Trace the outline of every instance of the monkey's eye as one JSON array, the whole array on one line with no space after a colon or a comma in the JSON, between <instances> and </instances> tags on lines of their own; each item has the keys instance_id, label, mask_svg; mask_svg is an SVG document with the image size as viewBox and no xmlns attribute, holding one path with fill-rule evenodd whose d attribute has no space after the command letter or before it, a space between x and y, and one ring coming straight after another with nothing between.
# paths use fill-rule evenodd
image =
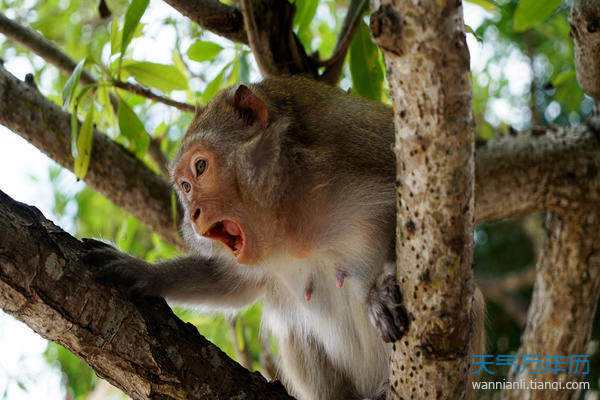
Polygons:
<instances>
[{"instance_id":1,"label":"monkey's eye","mask_svg":"<svg viewBox=\"0 0 600 400\"><path fill-rule=\"evenodd\" d=\"M181 188L182 188L184 192L189 193L191 189L191 185L190 183L186 181L182 181L181 184Z\"/></svg>"},{"instance_id":2,"label":"monkey's eye","mask_svg":"<svg viewBox=\"0 0 600 400\"><path fill-rule=\"evenodd\" d=\"M199 159L195 162L194 166L196 177L197 177L201 176L204 172L206 168L207 164L207 161L203 159Z\"/></svg>"}]
</instances>

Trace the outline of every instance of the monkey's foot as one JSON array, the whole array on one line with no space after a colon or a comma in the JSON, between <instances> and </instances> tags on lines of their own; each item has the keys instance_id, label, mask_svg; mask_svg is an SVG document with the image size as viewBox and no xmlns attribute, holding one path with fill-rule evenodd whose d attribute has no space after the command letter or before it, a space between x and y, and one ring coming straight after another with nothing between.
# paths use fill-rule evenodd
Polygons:
<instances>
[{"instance_id":1,"label":"monkey's foot","mask_svg":"<svg viewBox=\"0 0 600 400\"><path fill-rule=\"evenodd\" d=\"M378 329L382 337L385 342L393 342L402 338L409 328L410 320L407 311L403 304L401 291L394 275L385 275L373 286L368 295L368 312L369 318L374 327Z\"/></svg>"},{"instance_id":2,"label":"monkey's foot","mask_svg":"<svg viewBox=\"0 0 600 400\"><path fill-rule=\"evenodd\" d=\"M145 262L120 251L109 244L97 240L85 238L83 241L86 251L83 257L84 262L97 268L96 273L97 280L105 284L115 286L124 290L129 296L151 296L156 295L157 290L155 281L151 272L152 266Z\"/></svg>"}]
</instances>

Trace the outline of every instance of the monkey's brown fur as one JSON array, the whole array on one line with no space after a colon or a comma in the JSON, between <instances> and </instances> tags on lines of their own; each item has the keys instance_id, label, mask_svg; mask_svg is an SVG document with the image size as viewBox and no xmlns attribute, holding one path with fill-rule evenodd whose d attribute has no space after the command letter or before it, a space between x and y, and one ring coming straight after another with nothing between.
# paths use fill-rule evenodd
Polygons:
<instances>
[{"instance_id":1,"label":"monkey's brown fur","mask_svg":"<svg viewBox=\"0 0 600 400\"><path fill-rule=\"evenodd\" d=\"M270 78L258 84L225 90L195 118L184 139L173 168L173 179L185 212L182 230L192 252L189 256L152 266L106 247L90 252L89 260L104 265L103 275L136 294L164 296L173 301L201 306L206 309L235 310L257 301L263 302L263 325L278 338L281 357L281 374L290 393L302 400L384 398L388 376L389 342L399 339L410 324L395 278L395 160L392 150L394 129L391 110L384 105L349 95L338 89L300 77ZM483 301L479 292L471 310L476 333L473 351L483 353Z\"/></svg>"}]
</instances>

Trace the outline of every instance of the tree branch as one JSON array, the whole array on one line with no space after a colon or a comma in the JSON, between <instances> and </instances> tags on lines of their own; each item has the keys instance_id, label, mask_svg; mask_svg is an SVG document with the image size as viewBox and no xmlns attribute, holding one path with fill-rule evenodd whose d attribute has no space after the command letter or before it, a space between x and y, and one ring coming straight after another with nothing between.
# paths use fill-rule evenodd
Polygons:
<instances>
[{"instance_id":1,"label":"tree branch","mask_svg":"<svg viewBox=\"0 0 600 400\"><path fill-rule=\"evenodd\" d=\"M469 55L465 37L461 2L422 2L383 0L371 18L371 28L376 41L383 51L388 72L388 79L393 96L396 133L395 149L397 164L397 224L396 259L398 280L404 296L404 303L413 322L404 338L395 343L391 358L390 399L401 400L406 392L415 398L460 399L466 397L469 359L476 322L471 316L482 312L474 309L474 284L472 271L474 204L474 133L471 106Z\"/></svg>"},{"instance_id":2,"label":"tree branch","mask_svg":"<svg viewBox=\"0 0 600 400\"><path fill-rule=\"evenodd\" d=\"M333 54L329 59L320 63L320 66L325 66L325 69L318 79L333 85L337 85L341 75L346 56L354 34L360 22L365 8L368 3L366 0L350 0L350 2Z\"/></svg>"},{"instance_id":3,"label":"tree branch","mask_svg":"<svg viewBox=\"0 0 600 400\"><path fill-rule=\"evenodd\" d=\"M248 44L248 42L242 15L237 8L224 4L217 0L166 0L164 1L185 16L199 25L203 28L232 41Z\"/></svg>"},{"instance_id":4,"label":"tree branch","mask_svg":"<svg viewBox=\"0 0 600 400\"><path fill-rule=\"evenodd\" d=\"M486 298L491 300L502 306L504 310L522 329L526 324L526 318L528 303L509 292L519 290L526 287L531 287L535 278L535 270L531 268L526 270L497 278L484 278L476 279L479 285Z\"/></svg>"},{"instance_id":5,"label":"tree branch","mask_svg":"<svg viewBox=\"0 0 600 400\"><path fill-rule=\"evenodd\" d=\"M280 384L270 384L258 374L250 373L201 336L193 326L178 319L162 299L127 299L115 289L96 283L92 273L80 259L85 250L83 244L47 220L36 208L17 202L0 191L0 308L21 320L43 337L60 343L85 360L100 375L135 399L159 398L166 399L291 399Z\"/></svg>"},{"instance_id":6,"label":"tree branch","mask_svg":"<svg viewBox=\"0 0 600 400\"><path fill-rule=\"evenodd\" d=\"M558 127L536 128L529 132L520 133L516 136L506 136L490 142L477 150L476 167L476 222L495 220L532 213L538 211L576 209L583 202L600 202L600 142L598 137L600 121L595 117L586 123L575 127Z\"/></svg>"},{"instance_id":7,"label":"tree branch","mask_svg":"<svg viewBox=\"0 0 600 400\"><path fill-rule=\"evenodd\" d=\"M112 141L108 136L95 131L93 140L91 160L85 180L89 185L138 218L170 242L182 246L182 241L177 231L178 221L173 221L171 214L171 190L167 183L121 146ZM0 67L0 123L17 133L67 169L73 170L73 161L71 153L70 115L54 104L48 101L36 90L22 82Z\"/></svg>"},{"instance_id":8,"label":"tree branch","mask_svg":"<svg viewBox=\"0 0 600 400\"><path fill-rule=\"evenodd\" d=\"M0 32L16 42L20 43L51 64L55 66L69 75L76 67L76 63L69 56L65 54L56 46L38 33L19 24L8 18L2 13L0 13ZM95 79L88 71L83 71L80 78L83 83L96 83Z\"/></svg>"},{"instance_id":9,"label":"tree branch","mask_svg":"<svg viewBox=\"0 0 600 400\"><path fill-rule=\"evenodd\" d=\"M600 244L595 236L600 229L600 209L596 204L590 207L584 206L578 210L550 213L547 223L549 234L537 264L537 273L532 300L529 310L526 329L523 335L519 355L567 355L584 354L591 336L593 322L600 293ZM503 394L504 399L534 399L555 400L573 398L574 393L567 390L545 391L506 390ZM508 380L515 381L531 378L528 369L524 368L519 372L511 370ZM565 373L555 374L553 380L560 380L563 384L574 377Z\"/></svg>"},{"instance_id":10,"label":"tree branch","mask_svg":"<svg viewBox=\"0 0 600 400\"><path fill-rule=\"evenodd\" d=\"M138 95L164 104L178 109L182 111L189 112L196 112L197 107L188 103L178 101L155 93L151 90L138 84L131 83L118 80L113 80L112 82L114 86Z\"/></svg>"},{"instance_id":11,"label":"tree branch","mask_svg":"<svg viewBox=\"0 0 600 400\"><path fill-rule=\"evenodd\" d=\"M307 55L300 41L293 31L293 25L294 5L285 0L253 0L250 6L254 16L253 21L246 12L247 23L251 27L250 31L244 25L245 18L238 9L224 5L217 1L211 0L164 0L169 4L186 16L206 29L235 41L250 44L261 71L265 76L303 74L316 78L318 74L316 62Z\"/></svg>"},{"instance_id":12,"label":"tree branch","mask_svg":"<svg viewBox=\"0 0 600 400\"><path fill-rule=\"evenodd\" d=\"M58 68L67 74L71 74L77 65L75 61L65 54L55 45L36 32L17 23L6 17L4 14L0 13L0 32L15 41L26 47L45 60ZM113 85L122 89L161 103L174 107L187 112L195 112L196 108L193 105L177 101L164 96L158 95L149 89L137 84L115 80ZM98 82L89 72L84 70L81 75L81 82L91 84ZM113 104L118 104L118 100L112 97Z\"/></svg>"},{"instance_id":13,"label":"tree branch","mask_svg":"<svg viewBox=\"0 0 600 400\"><path fill-rule=\"evenodd\" d=\"M269 76L276 75L277 71L275 66L271 63L272 56L268 41L265 41L260 32L257 25L255 14L253 7L252 0L240 0L240 6L249 45L260 70L263 76Z\"/></svg>"},{"instance_id":14,"label":"tree branch","mask_svg":"<svg viewBox=\"0 0 600 400\"><path fill-rule=\"evenodd\" d=\"M600 99L600 4L594 0L575 0L572 7L570 20L571 26L571 34L574 44L574 51L577 76L579 82L585 92L596 99Z\"/></svg>"},{"instance_id":15,"label":"tree branch","mask_svg":"<svg viewBox=\"0 0 600 400\"><path fill-rule=\"evenodd\" d=\"M588 124L570 128L549 128L498 139L477 150L476 163L476 200L475 219L477 223L516 216L552 208L566 208L576 206L579 201L600 201L600 142L597 138L597 123L593 120ZM86 183L102 193L115 203L138 218L166 239L181 246L182 242L171 216L171 192L168 184L122 147L103 134L95 134L89 172L85 179ZM44 98L41 94L0 67L0 123L17 133L64 167L72 170L72 158L70 148L70 116L55 105ZM570 201L557 204L553 193L561 193L570 196Z\"/></svg>"}]
</instances>

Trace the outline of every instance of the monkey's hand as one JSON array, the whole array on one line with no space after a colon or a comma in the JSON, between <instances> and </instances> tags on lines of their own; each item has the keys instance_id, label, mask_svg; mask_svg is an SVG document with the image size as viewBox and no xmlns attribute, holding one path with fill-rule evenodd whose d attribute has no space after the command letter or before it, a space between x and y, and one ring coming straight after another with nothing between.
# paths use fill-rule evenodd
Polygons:
<instances>
[{"instance_id":1,"label":"monkey's hand","mask_svg":"<svg viewBox=\"0 0 600 400\"><path fill-rule=\"evenodd\" d=\"M368 297L368 315L371 322L379 331L382 337L385 342L393 342L402 338L409 328L410 320L406 310L403 304L401 291L394 275L390 274L383 274L381 278L375 283L369 292Z\"/></svg>"},{"instance_id":2,"label":"monkey's hand","mask_svg":"<svg viewBox=\"0 0 600 400\"><path fill-rule=\"evenodd\" d=\"M106 284L113 285L123 290L130 296L138 297L141 296L146 296L150 297L159 295L158 280L153 272L155 268L147 262L136 258L122 252L107 243L92 239L82 238L86 251L83 257L83 261L97 268L97 279L101 282Z\"/></svg>"}]
</instances>

